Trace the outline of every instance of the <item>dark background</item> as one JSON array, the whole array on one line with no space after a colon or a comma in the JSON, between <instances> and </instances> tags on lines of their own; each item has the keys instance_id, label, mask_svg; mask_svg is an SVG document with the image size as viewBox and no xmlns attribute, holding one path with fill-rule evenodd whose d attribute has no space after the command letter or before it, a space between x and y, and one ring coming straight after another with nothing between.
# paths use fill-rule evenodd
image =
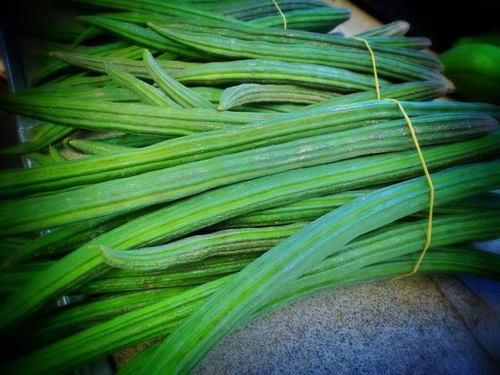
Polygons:
<instances>
[{"instance_id":1,"label":"dark background","mask_svg":"<svg viewBox=\"0 0 500 375\"><path fill-rule=\"evenodd\" d=\"M426 36L433 41L432 49L438 52L442 52L450 48L457 39L464 36L472 36L494 31L500 31L500 0L477 0L468 2L460 1L423 0L417 1L372 0L351 0L357 5L382 22L386 23L396 20L406 20L412 25L408 35L417 36Z\"/></svg>"}]
</instances>

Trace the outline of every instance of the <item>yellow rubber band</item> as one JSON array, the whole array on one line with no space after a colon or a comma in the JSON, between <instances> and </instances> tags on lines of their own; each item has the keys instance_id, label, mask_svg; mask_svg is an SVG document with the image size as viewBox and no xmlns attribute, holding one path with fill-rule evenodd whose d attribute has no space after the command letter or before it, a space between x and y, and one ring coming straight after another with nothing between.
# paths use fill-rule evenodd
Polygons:
<instances>
[{"instance_id":1,"label":"yellow rubber band","mask_svg":"<svg viewBox=\"0 0 500 375\"><path fill-rule=\"evenodd\" d=\"M399 279L414 275L418 270L423 260L430 245L432 236L433 209L434 205L435 189L422 152L413 126L411 121L404 108L398 100L392 99L387 99L397 104L405 119L408 125L410 133L416 148L429 188L429 211L427 228L426 235L426 240L422 251L411 272L396 277L393 279Z\"/></svg>"},{"instance_id":2,"label":"yellow rubber band","mask_svg":"<svg viewBox=\"0 0 500 375\"><path fill-rule=\"evenodd\" d=\"M372 65L376 91L378 101L379 100L381 100L381 96L379 80L377 71L376 60L374 52L369 43L366 39L360 37L354 36L351 37L354 39L360 41L362 41L365 45L370 54L371 58Z\"/></svg>"},{"instance_id":3,"label":"yellow rubber band","mask_svg":"<svg viewBox=\"0 0 500 375\"><path fill-rule=\"evenodd\" d=\"M430 246L432 235L433 209L434 205L435 191L431 177L427 167L425 159L422 152L411 120L401 103L395 99L387 99L396 103L403 115L408 125L409 131L416 148L429 188L429 211L426 235L426 240L422 251L411 272L395 277L393 279L400 279L414 275L418 270ZM376 63L375 55L369 43L366 39L354 36L352 38L363 42L370 54L372 63L377 99L381 101L381 95Z\"/></svg>"},{"instance_id":4,"label":"yellow rubber band","mask_svg":"<svg viewBox=\"0 0 500 375\"><path fill-rule=\"evenodd\" d=\"M283 27L286 31L287 27L287 20L285 15L282 11L279 5L276 0L272 0L276 8L281 16L283 20Z\"/></svg>"}]
</instances>

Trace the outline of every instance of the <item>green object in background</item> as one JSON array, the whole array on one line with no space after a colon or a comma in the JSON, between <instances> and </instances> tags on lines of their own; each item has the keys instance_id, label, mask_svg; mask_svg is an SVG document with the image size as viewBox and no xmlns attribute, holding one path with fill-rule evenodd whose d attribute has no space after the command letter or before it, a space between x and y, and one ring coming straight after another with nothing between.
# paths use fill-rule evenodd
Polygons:
<instances>
[{"instance_id":1,"label":"green object in background","mask_svg":"<svg viewBox=\"0 0 500 375\"><path fill-rule=\"evenodd\" d=\"M483 101L500 104L500 34L487 34L472 38L464 38L458 41L452 49L442 54L441 59L445 67L445 75L453 82L457 89L457 93L467 99L477 101Z\"/></svg>"}]
</instances>

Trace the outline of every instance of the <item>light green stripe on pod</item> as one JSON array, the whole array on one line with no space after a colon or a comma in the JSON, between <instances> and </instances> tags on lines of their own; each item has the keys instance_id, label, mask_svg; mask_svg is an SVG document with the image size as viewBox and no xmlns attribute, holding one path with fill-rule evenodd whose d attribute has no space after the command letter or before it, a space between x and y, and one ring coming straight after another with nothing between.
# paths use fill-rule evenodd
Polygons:
<instances>
[{"instance_id":1,"label":"light green stripe on pod","mask_svg":"<svg viewBox=\"0 0 500 375\"><path fill-rule=\"evenodd\" d=\"M399 100L424 101L435 99L445 95L448 93L448 89L447 85L440 81L422 81L420 82L411 82L391 85L381 88L380 91L381 99L396 98ZM307 106L306 110L318 108L326 108L332 106L338 106L372 100L377 97L375 90L368 92L361 92L340 96L325 100L325 101Z\"/></svg>"},{"instance_id":2,"label":"light green stripe on pod","mask_svg":"<svg viewBox=\"0 0 500 375\"><path fill-rule=\"evenodd\" d=\"M106 72L113 80L118 85L131 91L142 101L147 104L179 108L181 107L162 92L156 88L136 78L132 75L108 63L105 68Z\"/></svg>"},{"instance_id":3,"label":"light green stripe on pod","mask_svg":"<svg viewBox=\"0 0 500 375\"><path fill-rule=\"evenodd\" d=\"M98 28L90 26L88 27L87 27L75 38L73 42L72 47L76 47L83 43L96 37L104 33L103 32L103 31Z\"/></svg>"},{"instance_id":4,"label":"light green stripe on pod","mask_svg":"<svg viewBox=\"0 0 500 375\"><path fill-rule=\"evenodd\" d=\"M103 30L111 33L117 36L121 39L150 48L156 49L163 52L170 52L184 56L203 60L206 59L205 55L181 44L163 37L149 29L130 23L114 20L106 17L96 16L82 16L78 18L85 23L87 23L94 26L100 30Z\"/></svg>"},{"instance_id":5,"label":"light green stripe on pod","mask_svg":"<svg viewBox=\"0 0 500 375\"><path fill-rule=\"evenodd\" d=\"M340 95L335 93L326 91L303 88L297 86L283 85L242 84L225 89L220 99L218 110L228 110L235 107L251 103L272 102L303 103L307 104L321 102Z\"/></svg>"},{"instance_id":6,"label":"light green stripe on pod","mask_svg":"<svg viewBox=\"0 0 500 375\"><path fill-rule=\"evenodd\" d=\"M143 56L143 60L150 74L161 89L177 102L180 106L187 108L202 108L214 110L215 108L209 101L183 85L170 76L153 57L149 51L145 50Z\"/></svg>"},{"instance_id":7,"label":"light green stripe on pod","mask_svg":"<svg viewBox=\"0 0 500 375\"><path fill-rule=\"evenodd\" d=\"M303 222L315 220L322 215L342 205L367 193L369 190L361 191L344 192L336 194L316 197L296 202L273 208L257 211L249 214L236 217L216 225L216 228L228 228L255 227L290 224L297 222Z\"/></svg>"},{"instance_id":8,"label":"light green stripe on pod","mask_svg":"<svg viewBox=\"0 0 500 375\"><path fill-rule=\"evenodd\" d=\"M408 32L410 28L410 24L405 21L394 21L387 24L366 30L355 35L363 37L380 36L404 36Z\"/></svg>"},{"instance_id":9,"label":"light green stripe on pod","mask_svg":"<svg viewBox=\"0 0 500 375\"><path fill-rule=\"evenodd\" d=\"M83 139L73 139L68 141L69 145L79 151L89 155L100 155L118 152L121 152L133 150L135 148L126 146L110 144Z\"/></svg>"},{"instance_id":10,"label":"light green stripe on pod","mask_svg":"<svg viewBox=\"0 0 500 375\"><path fill-rule=\"evenodd\" d=\"M48 149L49 155L53 162L63 162L68 161L64 157L59 151L58 149L51 145L49 145Z\"/></svg>"},{"instance_id":11,"label":"light green stripe on pod","mask_svg":"<svg viewBox=\"0 0 500 375\"><path fill-rule=\"evenodd\" d=\"M287 22L287 29L303 30L321 32L326 32L330 31L337 26L346 21L350 18L350 11L344 8L334 7L327 7L319 8L289 11L284 11ZM283 18L279 15L269 15L269 16L253 19L249 22L255 26L264 27L283 27Z\"/></svg>"}]
</instances>

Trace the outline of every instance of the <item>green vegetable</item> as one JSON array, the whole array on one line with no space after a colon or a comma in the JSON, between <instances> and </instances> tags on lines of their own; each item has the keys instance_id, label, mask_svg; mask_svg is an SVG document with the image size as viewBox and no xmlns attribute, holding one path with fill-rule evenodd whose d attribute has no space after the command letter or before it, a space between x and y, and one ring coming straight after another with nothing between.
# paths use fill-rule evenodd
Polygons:
<instances>
[{"instance_id":1,"label":"green vegetable","mask_svg":"<svg viewBox=\"0 0 500 375\"><path fill-rule=\"evenodd\" d=\"M101 35L103 32L97 28L91 26L86 28L74 39L73 43L73 47L75 47L83 43L96 37Z\"/></svg>"},{"instance_id":2,"label":"green vegetable","mask_svg":"<svg viewBox=\"0 0 500 375\"><path fill-rule=\"evenodd\" d=\"M31 356L32 360L43 363L43 370L69 370L91 359L147 339L164 335L169 333L215 291L227 284L233 277L226 277L216 281L203 285L146 306L67 338L48 347ZM361 275L367 276L358 281L375 278L373 274L356 262L365 255L373 254L366 263L370 265L380 260L387 260L391 262L370 267L381 267L385 271L377 277L385 277L400 274L411 268L415 261L413 257L406 259L404 267L387 272L389 264L393 264L392 258L420 249L423 241L422 231L426 223L424 219L422 222L405 224L392 228L388 231L380 231L374 236L369 235L356 246L354 241L347 256L338 264L330 264L326 267L320 267L309 275L302 278L285 290L276 301L265 308L275 308L298 293L302 296L340 285L345 285L345 281L355 279ZM464 230L463 240L486 237L480 237L489 232L486 236L495 236L499 227L480 225L490 223L485 215L480 215L457 216L437 221L436 239L443 244L456 242L452 232ZM432 248L422 264L421 272L427 271L427 265L438 259L443 259L446 267L440 268L451 272L449 266L453 259L463 266L459 271L465 270L498 277L498 256L477 251L469 252L460 251L453 257L442 257L442 253ZM128 297L110 299L113 309L106 314L98 303L92 304L82 310L89 314L84 316L76 307L53 318L45 325L44 332L54 332L56 327L85 324L93 316L111 318L114 312L128 307L122 302L128 299L150 301L151 294L145 294L142 299L136 293ZM340 272L344 267L353 270L350 272ZM92 345L87 345L89 337L93 337ZM17 362L18 366L25 363L26 358ZM335 257L323 261L332 263ZM386 236L393 231L394 237ZM405 245L401 249L397 244Z\"/></svg>"},{"instance_id":3,"label":"green vegetable","mask_svg":"<svg viewBox=\"0 0 500 375\"><path fill-rule=\"evenodd\" d=\"M376 191L341 207L313 222L257 259L233 277L230 282L216 292L158 347L146 367L151 374L189 371L194 368L207 352L223 337L246 321L260 307L274 297L283 289L326 257L338 252L346 244L363 234L425 208L428 204L428 189L423 178L418 178ZM436 173L432 177L438 204L469 195L472 190L485 191L497 187L500 183L500 161L459 167Z\"/></svg>"},{"instance_id":4,"label":"green vegetable","mask_svg":"<svg viewBox=\"0 0 500 375\"><path fill-rule=\"evenodd\" d=\"M217 224L216 228L258 227L272 225L279 225L311 221L352 200L366 194L369 190L361 190L359 191L345 192L336 194L317 197L307 199L277 207L258 211L245 215L233 218L227 221Z\"/></svg>"},{"instance_id":5,"label":"green vegetable","mask_svg":"<svg viewBox=\"0 0 500 375\"><path fill-rule=\"evenodd\" d=\"M130 46L124 42L118 42L109 44L86 48L84 49L78 49L79 53L90 56L104 56L108 57L137 59L137 53L140 53L142 49L135 46ZM36 73L32 80L32 85L39 85L55 75L71 70L71 65L63 61L57 60L46 65Z\"/></svg>"},{"instance_id":6,"label":"green vegetable","mask_svg":"<svg viewBox=\"0 0 500 375\"><path fill-rule=\"evenodd\" d=\"M285 304L323 290L370 281L381 279L388 279L409 272L412 268L419 254L400 257L385 263L376 264L354 272L346 276L340 276L334 272L325 273L317 277L317 280L310 280L308 287L304 287L301 294L296 290L292 290L281 301L281 305ZM427 255L420 267L419 273L442 272L447 272L461 274L472 274L498 279L494 269L488 265L488 262L496 263L495 256L485 252L445 248L447 249L435 249ZM137 354L118 371L118 375L136 374L146 367L151 354L157 349L159 344L155 343L144 351ZM280 307L278 301L275 304L269 304L266 309L261 309L257 317L264 315ZM166 333L170 332L177 327L173 324ZM197 307L195 306L190 310L192 311Z\"/></svg>"},{"instance_id":7,"label":"green vegetable","mask_svg":"<svg viewBox=\"0 0 500 375\"><path fill-rule=\"evenodd\" d=\"M256 121L269 119L277 116L273 114L234 112L209 112L205 110L190 108L174 108L162 106L154 109L149 105L132 103L104 102L96 100L76 100L68 101L63 98L46 98L42 95L0 94L0 108L5 108L20 114L75 127L96 130L115 130L134 133L168 136L177 136L232 127Z\"/></svg>"},{"instance_id":8,"label":"green vegetable","mask_svg":"<svg viewBox=\"0 0 500 375\"><path fill-rule=\"evenodd\" d=\"M243 20L250 20L266 16L273 16L277 14L276 6L271 2L259 2L247 0L240 1L235 2L231 2L223 4L220 3L210 9L212 11ZM282 12L291 11L313 9L321 8L322 9L330 9L344 14L349 12L342 8L330 8L325 3L320 0L304 1L306 0L283 0L279 2Z\"/></svg>"},{"instance_id":9,"label":"green vegetable","mask_svg":"<svg viewBox=\"0 0 500 375\"><path fill-rule=\"evenodd\" d=\"M279 145L274 145L222 156L138 175L77 188L66 191L45 194L40 196L28 197L0 203L0 215L3 219L0 225L0 232L3 236L44 229L108 215L112 215L171 201L196 194L216 187L298 168L323 164L369 154L373 154L415 148L409 136L405 120L394 120L360 128L302 139ZM496 121L487 116L451 114L420 116L412 121L421 145L429 145L456 141L486 134L497 126ZM65 202L64 206L57 202Z\"/></svg>"},{"instance_id":10,"label":"green vegetable","mask_svg":"<svg viewBox=\"0 0 500 375\"><path fill-rule=\"evenodd\" d=\"M174 25L162 26L150 24L153 29L163 36L205 52L231 58L246 58L276 60L290 62L315 64L362 73L373 75L373 68L370 56L367 51L346 50L340 47L314 45L283 43L264 43L257 40L250 41L228 36L195 32L190 25ZM379 76L383 78L407 81L422 80L442 80L441 72L392 56L388 58L382 52L377 55L377 69Z\"/></svg>"},{"instance_id":11,"label":"green vegetable","mask_svg":"<svg viewBox=\"0 0 500 375\"><path fill-rule=\"evenodd\" d=\"M156 49L165 52L169 52L188 57L200 59L204 60L204 55L196 51L191 48L187 48L181 44L160 36L156 33L146 28L133 24L98 16L83 16L79 18L86 23L96 27L100 30L108 31L129 42L149 48Z\"/></svg>"},{"instance_id":12,"label":"green vegetable","mask_svg":"<svg viewBox=\"0 0 500 375\"><path fill-rule=\"evenodd\" d=\"M288 11L284 10L288 29L303 30L321 32L328 32L340 24L346 21L350 18L350 14L349 10L343 8L323 7L318 7L318 8ZM256 18L251 20L250 23L256 26L263 27L283 27L283 19L274 9L274 14L264 17Z\"/></svg>"},{"instance_id":13,"label":"green vegetable","mask_svg":"<svg viewBox=\"0 0 500 375\"><path fill-rule=\"evenodd\" d=\"M307 223L301 223L286 226L254 228L231 229L203 235L193 236L163 245L135 250L120 251L104 248L103 255L106 263L113 267L141 272L166 270L187 263L195 262L216 256L232 256L242 254L261 253L273 247L283 240L304 227ZM499 234L497 229L493 229L490 225L498 220L496 211L484 212L469 210L466 214L435 217L433 229L433 245L438 246L444 246L454 243L472 241L471 234L476 235L477 231L481 232L477 238L493 238ZM345 247L344 255L324 260L320 269L324 270L328 265L348 261L351 253L355 254L364 243L372 244L382 251L389 241L393 238L405 237L407 241L412 237L417 241L422 239L422 229L426 224L426 218L417 222L403 223L371 235L369 241L359 241ZM400 244L399 251L406 245ZM372 250L374 255L378 250Z\"/></svg>"},{"instance_id":14,"label":"green vegetable","mask_svg":"<svg viewBox=\"0 0 500 375\"><path fill-rule=\"evenodd\" d=\"M179 108L181 107L160 90L136 78L132 75L112 65L106 65L106 73L112 78L115 83L124 88L128 89L136 95L140 100L146 104L170 107L175 108Z\"/></svg>"},{"instance_id":15,"label":"green vegetable","mask_svg":"<svg viewBox=\"0 0 500 375\"><path fill-rule=\"evenodd\" d=\"M63 157L57 148L56 148L51 145L49 145L48 149L50 158L51 158L53 162L65 162L66 160L67 159Z\"/></svg>"},{"instance_id":16,"label":"green vegetable","mask_svg":"<svg viewBox=\"0 0 500 375\"><path fill-rule=\"evenodd\" d=\"M181 106L185 108L199 108L212 110L216 108L207 100L195 92L184 86L169 75L154 58L149 51L145 50L143 55L143 59L148 71L160 88L177 102Z\"/></svg>"},{"instance_id":17,"label":"green vegetable","mask_svg":"<svg viewBox=\"0 0 500 375\"><path fill-rule=\"evenodd\" d=\"M111 153L129 151L135 149L132 147L124 146L120 145L110 144L82 139L73 139L68 141L69 145L77 150L86 154L93 155L105 155Z\"/></svg>"},{"instance_id":18,"label":"green vegetable","mask_svg":"<svg viewBox=\"0 0 500 375\"><path fill-rule=\"evenodd\" d=\"M160 242L166 242L200 229L246 213L320 195L366 187L410 177L421 173L421 165L415 155L415 150L396 153L357 158L331 164L291 171L242 182L206 192L137 218L98 237L77 249L45 271L34 276L26 286L21 289L0 307L0 328L8 327L32 314L43 306L50 300L77 288L89 280L106 271L98 246L105 246L117 249L135 248ZM497 154L500 146L499 135L492 135L480 139L448 145L432 147L425 150L427 164L430 170ZM477 182L488 183L494 174L484 180L478 178ZM470 183L470 196L477 192ZM474 177L471 172L467 176Z\"/></svg>"},{"instance_id":19,"label":"green vegetable","mask_svg":"<svg viewBox=\"0 0 500 375\"><path fill-rule=\"evenodd\" d=\"M303 88L295 86L283 85L269 85L247 84L231 87L225 90L220 99L218 110L227 110L242 105L250 103L269 102L309 103L321 102L330 98L339 96L338 94L325 91Z\"/></svg>"},{"instance_id":20,"label":"green vegetable","mask_svg":"<svg viewBox=\"0 0 500 375\"><path fill-rule=\"evenodd\" d=\"M56 143L57 142L73 132L73 128L47 123L39 124L29 132L33 135L28 141L12 146L1 151L1 153L15 155L32 153L41 150L50 144Z\"/></svg>"},{"instance_id":21,"label":"green vegetable","mask_svg":"<svg viewBox=\"0 0 500 375\"><path fill-rule=\"evenodd\" d=\"M450 50L441 55L441 59L445 67L446 76L452 80L457 89L457 93L470 100L478 100L500 104L500 95L497 88L500 84L500 74L497 69L500 63L500 46L496 45L477 42L465 42L457 45Z\"/></svg>"},{"instance_id":22,"label":"green vegetable","mask_svg":"<svg viewBox=\"0 0 500 375\"><path fill-rule=\"evenodd\" d=\"M281 119L265 122L263 127L260 123L246 125L237 129L208 132L199 135L179 138L155 145L143 150L73 161L60 165L30 170L3 171L0 175L0 193L4 196L20 195L26 193L52 190L128 176L213 157L270 145L283 143L307 137L356 128L380 121L401 118L401 113L394 103L375 101L340 108L330 107L289 115ZM499 109L493 106L448 102L406 103L405 108L411 118L426 114L453 112L487 113L499 118ZM408 91L402 90L397 94L403 96L412 91L419 95L419 90L408 86ZM130 111L130 107L121 105L115 112ZM28 102L28 110L33 110L33 102ZM138 123L143 120L138 116Z\"/></svg>"},{"instance_id":23,"label":"green vegetable","mask_svg":"<svg viewBox=\"0 0 500 375\"><path fill-rule=\"evenodd\" d=\"M410 28L410 24L405 21L393 21L393 22L376 27L372 28L356 34L356 35L361 37L382 36L404 36L408 32Z\"/></svg>"},{"instance_id":24,"label":"green vegetable","mask_svg":"<svg viewBox=\"0 0 500 375\"><path fill-rule=\"evenodd\" d=\"M317 47L326 53L332 49L343 54L363 54L362 59L372 63L364 42L351 38L342 37L334 34L326 34L314 33L296 30L270 29L257 28L244 23L230 22L220 22L208 21L202 24L196 23L189 20L183 20L182 24L170 24L165 26L164 23L153 19L147 23L175 28L187 33L197 33L203 35L230 38L236 38L237 43L242 40L247 42L260 43L268 49L276 44L282 49L286 49L284 45L300 47L306 45L312 48ZM404 44L408 42L407 38L399 39L392 37L369 37L370 44L377 57L383 56L389 58L402 59L407 62L442 71L442 65L437 58L427 53L397 46L385 45L390 41ZM274 43L269 46L263 42Z\"/></svg>"},{"instance_id":25,"label":"green vegetable","mask_svg":"<svg viewBox=\"0 0 500 375\"><path fill-rule=\"evenodd\" d=\"M308 87L328 89L332 91L348 92L373 89L374 85L372 75L360 74L330 67L312 64L294 63L266 60L241 60L239 61L217 62L201 64L172 61L160 61L160 65L178 81L188 85L221 85L244 82L292 84ZM99 72L103 72L106 63L111 63L139 78L150 78L149 73L142 63L133 60L113 58L105 58L90 56L69 52L54 52L53 56L75 65ZM389 84L381 79L381 86Z\"/></svg>"}]
</instances>

